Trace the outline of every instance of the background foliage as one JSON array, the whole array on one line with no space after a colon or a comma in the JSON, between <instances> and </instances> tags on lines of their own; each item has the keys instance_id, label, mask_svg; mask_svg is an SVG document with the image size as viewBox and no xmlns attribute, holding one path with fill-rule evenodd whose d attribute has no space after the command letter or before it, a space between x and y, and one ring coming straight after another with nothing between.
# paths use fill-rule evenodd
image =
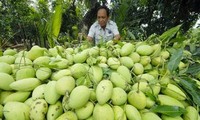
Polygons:
<instances>
[{"instance_id":1,"label":"background foliage","mask_svg":"<svg viewBox=\"0 0 200 120\"><path fill-rule=\"evenodd\" d=\"M115 21L118 24L119 30L122 36L122 40L146 40L150 35L155 34L161 35L165 31L182 23L181 29L183 34L191 28L196 22L199 18L200 14L200 9L198 6L200 2L199 0L133 0L128 0L124 1L120 0L112 0L109 5L106 0L42 0L38 0L34 2L30 0L3 0L0 4L0 34L0 45L2 48L9 47L15 47L20 45L25 46L28 48L35 44L46 47L52 47L58 44L63 45L70 45L79 42L83 39L78 36L78 33L83 33L83 35L86 35L88 30L91 25L96 19L96 11L97 7L101 4L105 4L109 6L111 10L111 19ZM58 1L62 3L62 10L55 12ZM59 33L57 37L53 37L52 29L57 29ZM58 14L59 11L61 15L60 19L53 17L56 12ZM52 26L54 20L57 19L56 24L54 21L54 28ZM55 27L60 25L61 23L61 27Z\"/></svg>"}]
</instances>

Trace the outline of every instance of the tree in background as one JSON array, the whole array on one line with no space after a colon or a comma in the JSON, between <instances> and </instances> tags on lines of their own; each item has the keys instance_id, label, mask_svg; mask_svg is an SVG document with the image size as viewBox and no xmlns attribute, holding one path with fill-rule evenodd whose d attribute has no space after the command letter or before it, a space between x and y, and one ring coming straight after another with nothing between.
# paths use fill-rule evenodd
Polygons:
<instances>
[{"instance_id":1,"label":"tree in background","mask_svg":"<svg viewBox=\"0 0 200 120\"><path fill-rule=\"evenodd\" d=\"M32 39L33 37L36 32L33 28L34 28L33 20L31 17L32 12L29 5L31 2L27 0L4 0L1 2L0 9L0 31L1 35L0 36L0 40L1 44L0 47L4 46L8 46L8 42L13 44L17 44L22 42L20 41L26 42L27 39Z\"/></svg>"},{"instance_id":2,"label":"tree in background","mask_svg":"<svg viewBox=\"0 0 200 120\"><path fill-rule=\"evenodd\" d=\"M159 35L170 28L171 28L180 24L182 24L182 28L183 32L185 32L193 26L196 22L200 15L200 6L199 8L200 1L198 0L133 0L128 0L124 1L118 0L112 0L113 4L113 16L119 26L119 29L126 35L133 39L135 38L136 39L140 38L141 39L145 39L150 35L154 33L159 34ZM125 30L125 32L122 31Z\"/></svg>"}]
</instances>

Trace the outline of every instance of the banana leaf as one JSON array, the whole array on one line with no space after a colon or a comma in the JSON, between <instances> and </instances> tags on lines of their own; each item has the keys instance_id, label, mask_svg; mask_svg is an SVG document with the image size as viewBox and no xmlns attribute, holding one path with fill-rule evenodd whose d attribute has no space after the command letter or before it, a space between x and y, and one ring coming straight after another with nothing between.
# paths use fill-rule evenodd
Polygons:
<instances>
[{"instance_id":1,"label":"banana leaf","mask_svg":"<svg viewBox=\"0 0 200 120\"><path fill-rule=\"evenodd\" d=\"M60 32L61 25L62 21L62 9L63 11L62 4L62 0L57 0L56 3L57 3L55 7L55 11L53 15L52 21L51 36L52 36L51 39L52 40L55 42L57 39ZM54 47L52 44L51 47Z\"/></svg>"}]
</instances>

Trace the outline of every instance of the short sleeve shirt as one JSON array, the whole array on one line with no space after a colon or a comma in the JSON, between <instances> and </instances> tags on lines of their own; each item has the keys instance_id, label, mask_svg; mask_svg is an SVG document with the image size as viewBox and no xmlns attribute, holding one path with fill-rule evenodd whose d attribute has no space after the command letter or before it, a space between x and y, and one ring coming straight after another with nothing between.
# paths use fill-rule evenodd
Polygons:
<instances>
[{"instance_id":1,"label":"short sleeve shirt","mask_svg":"<svg viewBox=\"0 0 200 120\"><path fill-rule=\"evenodd\" d=\"M88 36L93 38L95 40L95 44L97 44L101 42L105 42L111 40L113 40L114 36L119 34L119 33L116 23L110 20L107 22L107 24L105 30L102 28L101 27L98 23L98 21L97 21L90 27L89 31Z\"/></svg>"}]
</instances>

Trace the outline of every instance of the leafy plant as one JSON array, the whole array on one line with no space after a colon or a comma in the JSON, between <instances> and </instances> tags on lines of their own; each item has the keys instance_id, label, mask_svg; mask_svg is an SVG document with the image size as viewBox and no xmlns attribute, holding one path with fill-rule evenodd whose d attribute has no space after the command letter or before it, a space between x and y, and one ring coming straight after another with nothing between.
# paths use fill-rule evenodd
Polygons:
<instances>
[{"instance_id":1,"label":"leafy plant","mask_svg":"<svg viewBox=\"0 0 200 120\"><path fill-rule=\"evenodd\" d=\"M173 117L182 115L183 114L187 111L186 110L180 107L176 106L162 105L158 105L153 107L149 110L156 113L159 113Z\"/></svg>"}]
</instances>

